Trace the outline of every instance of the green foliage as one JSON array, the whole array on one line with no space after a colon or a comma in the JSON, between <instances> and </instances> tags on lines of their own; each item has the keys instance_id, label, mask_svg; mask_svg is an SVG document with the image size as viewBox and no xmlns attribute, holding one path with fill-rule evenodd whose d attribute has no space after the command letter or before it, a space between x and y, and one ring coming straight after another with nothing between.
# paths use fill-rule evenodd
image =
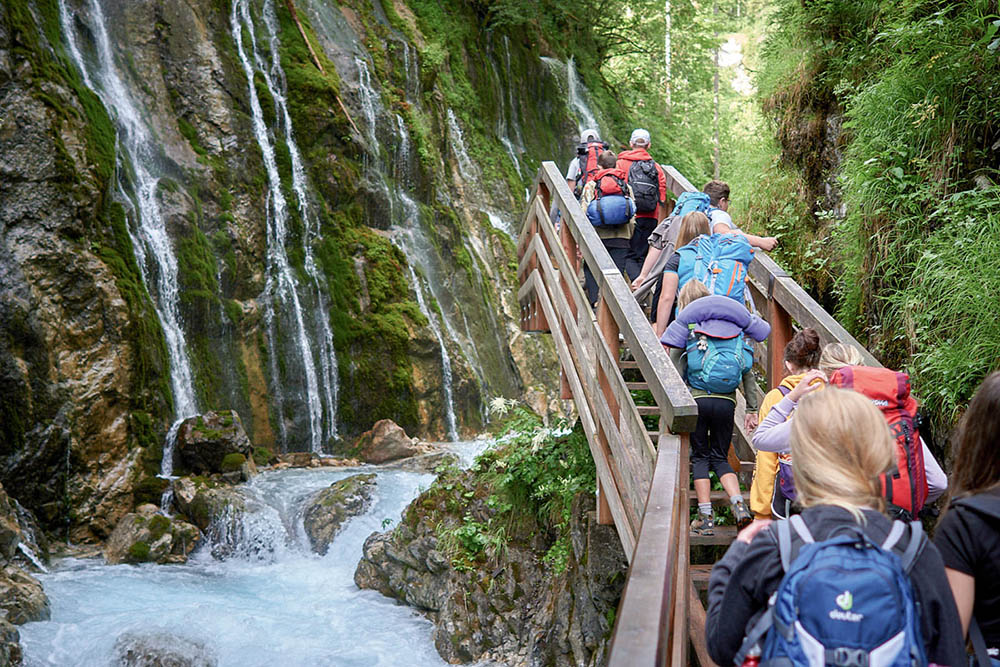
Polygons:
<instances>
[{"instance_id":1,"label":"green foliage","mask_svg":"<svg viewBox=\"0 0 1000 667\"><path fill-rule=\"evenodd\" d=\"M148 528L151 534L151 538L154 542L171 530L171 523L170 519L163 515L157 514L152 517L148 524Z\"/></svg>"},{"instance_id":2,"label":"green foliage","mask_svg":"<svg viewBox=\"0 0 1000 667\"><path fill-rule=\"evenodd\" d=\"M253 450L253 459L256 465L261 467L269 465L274 456L272 451L265 447L259 446L255 446Z\"/></svg>"},{"instance_id":3,"label":"green foliage","mask_svg":"<svg viewBox=\"0 0 1000 667\"><path fill-rule=\"evenodd\" d=\"M765 110L773 120L785 164L798 169L803 198L783 197L792 222L804 206L813 209L813 219L798 228L795 247L787 247L783 262L825 295L828 307L836 304L838 316L887 366L909 368L915 389L944 431L953 424L980 379L998 364L995 296L986 267L996 260L995 234L998 212L996 185L1000 165L995 148L1000 140L1000 108L994 103L1000 84L1000 59L996 58L997 6L986 0L948 4L930 0L911 0L902 4L885 0L800 2L781 0L763 54L758 80ZM843 157L839 166L846 216L839 220L815 204L829 174L828 121L843 113ZM769 191L770 207L779 208L782 200ZM836 291L825 289L835 279Z\"/></svg>"}]
</instances>

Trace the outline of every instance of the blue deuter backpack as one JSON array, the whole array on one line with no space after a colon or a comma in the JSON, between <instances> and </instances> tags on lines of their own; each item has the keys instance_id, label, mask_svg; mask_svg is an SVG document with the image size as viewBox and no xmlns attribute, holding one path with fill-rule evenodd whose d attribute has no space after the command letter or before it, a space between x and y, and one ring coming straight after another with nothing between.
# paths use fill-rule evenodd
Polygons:
<instances>
[{"instance_id":1,"label":"blue deuter backpack","mask_svg":"<svg viewBox=\"0 0 1000 667\"><path fill-rule=\"evenodd\" d=\"M744 371L752 366L752 356L748 359L747 350L742 333L727 339L714 337L696 331L697 325L693 323L689 325L689 335L686 348L687 364L687 383L692 387L715 394L727 394L735 391L739 384Z\"/></svg>"},{"instance_id":2,"label":"blue deuter backpack","mask_svg":"<svg viewBox=\"0 0 1000 667\"><path fill-rule=\"evenodd\" d=\"M897 520L882 545L876 545L863 533L860 526L849 526L823 541L815 542L800 515L777 522L778 544L785 576L771 599L769 608L750 628L735 661L738 666L751 651L761 647L760 667L910 667L927 664L917 608L908 574L927 541L919 522L907 524ZM910 537L904 548L898 548L902 536L909 531Z\"/></svg>"},{"instance_id":3,"label":"blue deuter backpack","mask_svg":"<svg viewBox=\"0 0 1000 667\"><path fill-rule=\"evenodd\" d=\"M698 211L708 214L711 207L710 199L708 195L702 192L695 192L687 191L680 194L677 199L676 204L671 216L680 216L681 218L691 212Z\"/></svg>"}]
</instances>

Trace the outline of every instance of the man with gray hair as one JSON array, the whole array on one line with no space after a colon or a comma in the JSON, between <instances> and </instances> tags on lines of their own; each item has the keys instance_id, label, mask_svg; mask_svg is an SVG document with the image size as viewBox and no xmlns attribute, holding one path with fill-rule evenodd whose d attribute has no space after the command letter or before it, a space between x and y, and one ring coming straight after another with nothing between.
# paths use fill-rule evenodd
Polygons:
<instances>
[{"instance_id":1,"label":"man with gray hair","mask_svg":"<svg viewBox=\"0 0 1000 667\"><path fill-rule=\"evenodd\" d=\"M569 164L566 174L566 182L578 199L586 183L599 168L597 164L599 155L609 147L607 143L601 140L597 129L589 128L582 131L580 137L580 143L577 149L577 155Z\"/></svg>"},{"instance_id":2,"label":"man with gray hair","mask_svg":"<svg viewBox=\"0 0 1000 667\"><path fill-rule=\"evenodd\" d=\"M666 178L663 169L649 154L650 134L646 129L638 128L632 132L630 139L630 148L618 155L617 168L626 175L626 182L632 189L636 203L635 229L630 241L629 253L626 263L626 272L631 280L639 275L649 249L648 240L651 233L666 215L665 204L668 194Z\"/></svg>"}]
</instances>

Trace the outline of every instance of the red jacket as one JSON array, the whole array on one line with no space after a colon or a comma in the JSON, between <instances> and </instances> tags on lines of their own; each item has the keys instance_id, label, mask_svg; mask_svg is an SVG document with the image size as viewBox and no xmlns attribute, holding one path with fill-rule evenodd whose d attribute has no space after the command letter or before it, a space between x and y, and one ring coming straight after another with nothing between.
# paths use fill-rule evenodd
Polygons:
<instances>
[{"instance_id":1,"label":"red jacket","mask_svg":"<svg viewBox=\"0 0 1000 667\"><path fill-rule=\"evenodd\" d=\"M647 150L643 148L631 149L619 153L616 168L627 176L632 163L636 161L653 160ZM665 216L665 211L663 211L663 205L667 198L668 193L665 174L661 166L654 160L659 182L659 203L655 212L656 219L659 221Z\"/></svg>"}]
</instances>

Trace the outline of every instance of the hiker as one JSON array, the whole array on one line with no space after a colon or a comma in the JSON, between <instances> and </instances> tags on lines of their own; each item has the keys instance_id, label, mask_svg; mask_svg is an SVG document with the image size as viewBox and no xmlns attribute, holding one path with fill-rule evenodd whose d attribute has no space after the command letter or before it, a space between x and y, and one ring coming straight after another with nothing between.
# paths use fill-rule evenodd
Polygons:
<instances>
[{"instance_id":1,"label":"hiker","mask_svg":"<svg viewBox=\"0 0 1000 667\"><path fill-rule=\"evenodd\" d=\"M783 521L756 521L740 532L722 559L714 565L709 581L706 637L709 656L720 665L743 664L744 657L757 655L758 664L817 665L964 665L965 655L959 616L946 581L941 556L917 523L891 522L881 511L885 506L879 478L895 461L894 446L884 417L869 399L855 392L832 387L804 397L792 423L791 441L795 482L802 514Z\"/></svg>"},{"instance_id":2,"label":"hiker","mask_svg":"<svg viewBox=\"0 0 1000 667\"><path fill-rule=\"evenodd\" d=\"M701 190L710 197L711 208L709 214L712 224L712 233L736 233L745 237L751 246L767 251L773 250L778 240L774 237L763 237L746 233L735 226L728 212L730 201L730 188L727 183L717 180L709 181Z\"/></svg>"},{"instance_id":3,"label":"hiker","mask_svg":"<svg viewBox=\"0 0 1000 667\"><path fill-rule=\"evenodd\" d=\"M634 229L635 206L630 187L624 182L624 174L616 168L617 157L613 151L603 151L598 158L598 169L584 187L580 200L583 209L619 271L624 271L629 247L629 240ZM599 288L589 266L584 265L585 289L588 300L592 307L596 304Z\"/></svg>"},{"instance_id":4,"label":"hiker","mask_svg":"<svg viewBox=\"0 0 1000 667\"><path fill-rule=\"evenodd\" d=\"M577 148L577 154L570 163L565 176L567 184L578 200L581 196L582 191L586 184L600 168L598 162L599 155L610 147L608 143L601 140L596 129L589 128L581 131L580 142Z\"/></svg>"},{"instance_id":5,"label":"hiker","mask_svg":"<svg viewBox=\"0 0 1000 667\"><path fill-rule=\"evenodd\" d=\"M862 356L856 347L839 343L831 343L824 347L820 358L819 369L807 372L797 386L775 404L768 414L762 417L752 437L753 446L758 451L785 453L790 451L791 418L798 401L807 393L823 386L826 382L854 390L865 395L880 407L893 429L894 438L897 442L897 471L892 475L883 476L883 485L891 517L912 520L924 505L936 499L947 489L947 478L921 436L913 441L916 403L909 394L909 381L905 375L886 369L861 366ZM794 484L788 470L779 467L771 511L781 517L795 511L791 506L796 500ZM781 457L778 465L795 466L788 457Z\"/></svg>"},{"instance_id":6,"label":"hiker","mask_svg":"<svg viewBox=\"0 0 1000 667\"><path fill-rule=\"evenodd\" d=\"M753 394L746 389L754 382L752 371L753 358L744 342L746 337L759 341L766 340L771 327L759 317L750 313L741 304L724 296L712 295L706 286L698 280L690 280L678 295L679 309L676 320L669 325L660 342L669 347L671 359L678 365L698 406L698 419L695 431L690 434L690 456L695 490L698 502L698 515L690 524L692 535L711 535L715 532L711 498L710 470L715 472L729 499L737 525L741 529L752 520L740 491L738 478L728 461L728 453L732 439L737 388L741 386L748 401L748 412L756 407L751 403Z\"/></svg>"},{"instance_id":7,"label":"hiker","mask_svg":"<svg viewBox=\"0 0 1000 667\"><path fill-rule=\"evenodd\" d=\"M708 287L713 294L724 295L740 303L744 304L745 282L749 264L753 257L753 251L745 237L734 233L719 234L712 233L699 235L681 246L682 237L678 233L678 248L664 266L662 291L656 305L657 312L654 329L661 336L671 318L671 312L676 294L692 278L698 279ZM704 213L693 212L684 217L685 225L689 218L708 220Z\"/></svg>"},{"instance_id":8,"label":"hiker","mask_svg":"<svg viewBox=\"0 0 1000 667\"><path fill-rule=\"evenodd\" d=\"M648 237L657 225L666 215L665 204L668 193L666 177L662 168L649 154L650 135L647 130L639 128L634 130L630 136L629 149L618 154L617 166L626 176L626 181L631 187L636 201L636 225L631 239L629 253L626 264L626 273L632 278L638 276L649 249Z\"/></svg>"},{"instance_id":9,"label":"hiker","mask_svg":"<svg viewBox=\"0 0 1000 667\"><path fill-rule=\"evenodd\" d=\"M818 368L821 353L819 335L813 328L805 328L795 334L784 349L783 364L786 374L779 385L764 396L758 415L754 415L753 429L749 422L745 425L747 432L754 430L760 421L766 419L772 408L798 385L808 371ZM790 455L758 450L750 493L750 508L755 519L788 518L788 509L786 503L788 499L781 491L778 485L778 470L782 470L787 479L791 478ZM778 511L772 511L772 504L776 502ZM748 417L752 414L748 408L746 413Z\"/></svg>"},{"instance_id":10,"label":"hiker","mask_svg":"<svg viewBox=\"0 0 1000 667\"><path fill-rule=\"evenodd\" d=\"M984 380L977 390L961 422L958 433L952 479L951 503L938 522L934 540L944 562L946 574L960 615L963 632L968 633L979 658L978 665L1000 667L1000 449L997 445L1000 440L1000 372L994 372Z\"/></svg>"}]
</instances>

